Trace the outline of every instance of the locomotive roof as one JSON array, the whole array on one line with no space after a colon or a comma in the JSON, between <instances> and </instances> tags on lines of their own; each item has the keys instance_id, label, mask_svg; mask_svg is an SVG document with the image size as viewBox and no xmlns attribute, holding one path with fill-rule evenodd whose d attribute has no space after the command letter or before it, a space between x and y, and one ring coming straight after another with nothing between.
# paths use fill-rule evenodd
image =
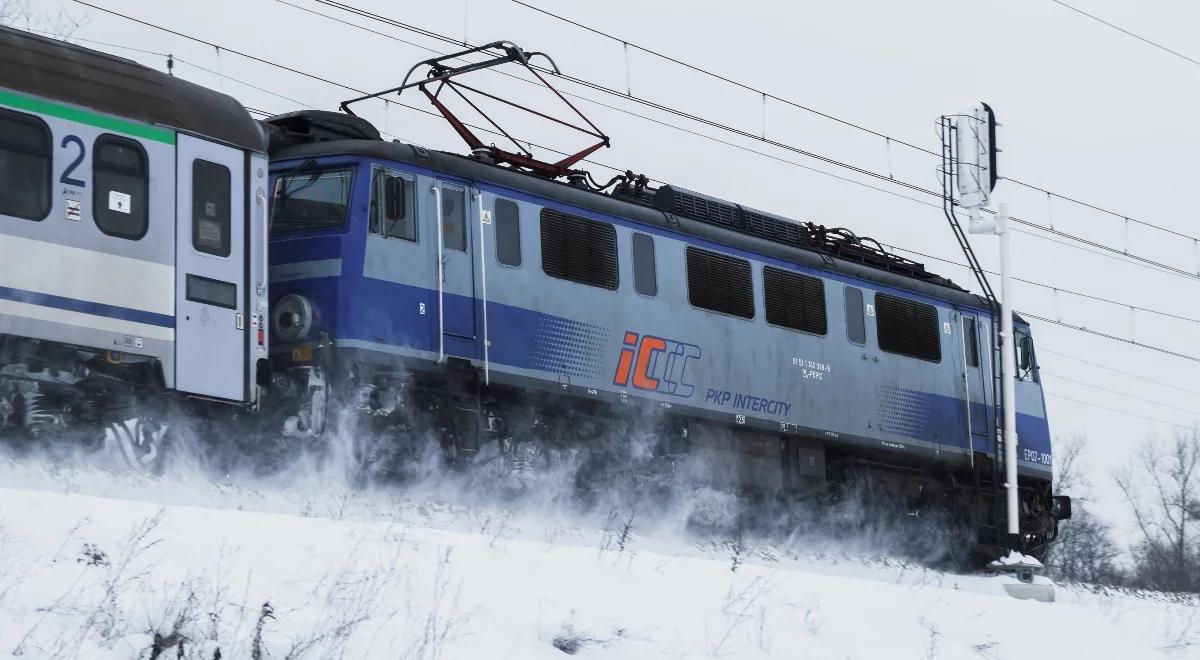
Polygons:
<instances>
[{"instance_id":1,"label":"locomotive roof","mask_svg":"<svg viewBox=\"0 0 1200 660\"><path fill-rule=\"evenodd\" d=\"M60 41L0 26L0 87L81 106L112 115L178 129L250 150L266 151L266 138L261 125L251 117L240 103L231 97L157 71L132 61Z\"/></svg>"},{"instance_id":2,"label":"locomotive roof","mask_svg":"<svg viewBox=\"0 0 1200 660\"><path fill-rule=\"evenodd\" d=\"M361 156L408 163L473 181L478 181L522 191L535 196L700 237L721 244L807 266L918 293L957 304L985 310L989 308L986 300L941 277L929 274L921 278L850 260L811 249L800 248L660 210L649 204L641 203L483 162L477 159L399 142L389 142L378 139L378 132L368 123L356 117L322 112L314 113L329 121L334 114L341 118L336 126L313 129L302 138L289 140L281 128L286 124L293 128L306 111L265 119L272 134L271 160L298 159L339 155Z\"/></svg>"}]
</instances>

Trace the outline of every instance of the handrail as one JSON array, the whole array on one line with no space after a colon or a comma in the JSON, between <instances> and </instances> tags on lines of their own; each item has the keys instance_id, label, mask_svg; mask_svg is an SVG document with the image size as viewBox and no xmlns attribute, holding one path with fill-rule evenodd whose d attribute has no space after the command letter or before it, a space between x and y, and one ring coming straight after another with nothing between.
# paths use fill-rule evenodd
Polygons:
<instances>
[{"instance_id":1,"label":"handrail","mask_svg":"<svg viewBox=\"0 0 1200 660\"><path fill-rule=\"evenodd\" d=\"M437 229L437 258L438 266L437 270L438 276L437 280L438 298L438 364L445 361L444 336L444 256L443 233L442 202L441 190L439 184L435 183L431 190L435 197L435 209Z\"/></svg>"},{"instance_id":2,"label":"handrail","mask_svg":"<svg viewBox=\"0 0 1200 660\"><path fill-rule=\"evenodd\" d=\"M477 193L478 202L480 238L479 244L483 318L483 344L485 385L490 385L490 374L488 316L488 306L486 271L486 250L483 193L481 189Z\"/></svg>"},{"instance_id":3,"label":"handrail","mask_svg":"<svg viewBox=\"0 0 1200 660\"><path fill-rule=\"evenodd\" d=\"M974 435L971 411L971 389L970 384L971 374L968 359L966 324L967 316L960 313L959 328L962 339L963 373L965 390L967 434L970 466L974 468L974 450L973 443ZM978 327L978 317L972 317L976 326ZM975 338L975 345L978 346L978 338Z\"/></svg>"}]
</instances>

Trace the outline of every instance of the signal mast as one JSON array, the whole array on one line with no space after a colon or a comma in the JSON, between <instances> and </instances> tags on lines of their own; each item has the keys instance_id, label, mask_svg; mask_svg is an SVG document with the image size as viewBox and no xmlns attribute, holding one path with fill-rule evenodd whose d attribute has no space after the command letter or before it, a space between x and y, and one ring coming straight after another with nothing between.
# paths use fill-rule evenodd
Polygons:
<instances>
[{"instance_id":1,"label":"signal mast","mask_svg":"<svg viewBox=\"0 0 1200 660\"><path fill-rule=\"evenodd\" d=\"M943 175L954 183L944 187L945 207L950 220L989 300L995 301L995 297L954 215L955 205L967 210L969 218L967 233L977 235L993 235L999 238L1001 288L999 302L1000 328L999 332L1001 397L1006 499L1006 525L1005 544L1009 549L1009 555L991 564L995 570L1014 573L1020 581L1015 585L1005 585L1010 594L1019 597L1053 601L1052 584L1036 583L1033 576L1044 568L1039 561L1021 554L1018 472L1015 387L1016 375L1016 352L1014 328L1014 289L1012 280L1010 216L1007 203L1001 201L990 219L985 217L998 176L995 114L987 103L980 103L952 117L942 117L944 165Z\"/></svg>"}]
</instances>

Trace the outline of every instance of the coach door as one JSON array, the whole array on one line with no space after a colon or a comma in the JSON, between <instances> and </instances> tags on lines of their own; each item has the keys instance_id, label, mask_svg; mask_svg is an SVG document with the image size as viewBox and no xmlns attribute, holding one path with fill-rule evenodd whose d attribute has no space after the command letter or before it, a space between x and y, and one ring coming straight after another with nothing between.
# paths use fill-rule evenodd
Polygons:
<instances>
[{"instance_id":1,"label":"coach door","mask_svg":"<svg viewBox=\"0 0 1200 660\"><path fill-rule=\"evenodd\" d=\"M464 339L472 341L476 338L474 272L474 237L472 218L479 218L470 188L449 183L436 182L441 207L435 209L440 221L440 242L439 256L443 265L442 297L444 306L443 331L447 339ZM462 342L453 342L460 347Z\"/></svg>"},{"instance_id":2,"label":"coach door","mask_svg":"<svg viewBox=\"0 0 1200 660\"><path fill-rule=\"evenodd\" d=\"M245 154L241 151L180 134L177 145L176 387L183 392L237 401L247 401L247 323L245 314L247 257L245 223Z\"/></svg>"}]
</instances>

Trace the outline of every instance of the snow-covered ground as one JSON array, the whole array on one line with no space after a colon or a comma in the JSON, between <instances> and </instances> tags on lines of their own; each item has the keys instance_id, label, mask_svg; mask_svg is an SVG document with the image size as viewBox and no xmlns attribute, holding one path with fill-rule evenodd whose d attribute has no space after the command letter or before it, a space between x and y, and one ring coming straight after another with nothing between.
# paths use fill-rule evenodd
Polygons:
<instances>
[{"instance_id":1,"label":"snow-covered ground","mask_svg":"<svg viewBox=\"0 0 1200 660\"><path fill-rule=\"evenodd\" d=\"M488 658L775 658L1200 658L1200 609L1196 602L1153 594L1098 594L1081 587L1059 587L1056 604L1021 601L1003 595L1002 578L952 575L861 554L699 541L666 531L640 529L637 519L573 520L535 508L516 513L482 503L451 503L426 493L355 492L318 479L259 489L178 475L149 480L92 469L51 468L27 462L0 461L0 654L34 658Z\"/></svg>"}]
</instances>

